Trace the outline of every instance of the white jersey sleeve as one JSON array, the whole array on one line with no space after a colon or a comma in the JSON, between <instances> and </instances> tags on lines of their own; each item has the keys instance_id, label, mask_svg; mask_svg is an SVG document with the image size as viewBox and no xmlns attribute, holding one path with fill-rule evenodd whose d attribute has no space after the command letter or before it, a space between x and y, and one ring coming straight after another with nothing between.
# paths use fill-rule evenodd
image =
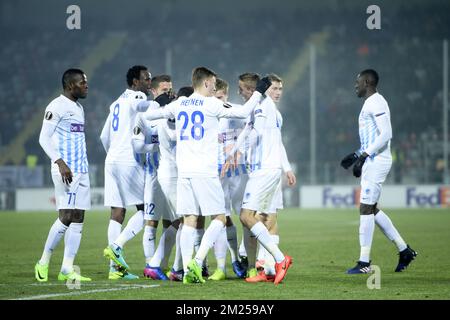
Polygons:
<instances>
[{"instance_id":1,"label":"white jersey sleeve","mask_svg":"<svg viewBox=\"0 0 450 320\"><path fill-rule=\"evenodd\" d=\"M51 160L52 164L53 163L60 158L60 157L55 146L53 145L51 137L52 137L56 129L56 125L50 121L46 121L44 120L41 130L39 138L39 142L41 146L45 152Z\"/></svg>"},{"instance_id":2,"label":"white jersey sleeve","mask_svg":"<svg viewBox=\"0 0 450 320\"><path fill-rule=\"evenodd\" d=\"M259 92L255 91L249 100L243 105L239 107L234 107L230 105L228 108L223 106L223 102L216 98L217 102L214 104L216 108L216 116L219 118L240 118L244 119L248 117L259 102L262 96Z\"/></svg>"},{"instance_id":3,"label":"white jersey sleeve","mask_svg":"<svg viewBox=\"0 0 450 320\"><path fill-rule=\"evenodd\" d=\"M379 93L375 93L366 100L360 114L359 121L359 129L361 144L360 152L366 152L370 157L385 152L387 156L390 156L390 141L392 137L392 130L390 118L390 113L388 105L386 101Z\"/></svg>"},{"instance_id":4,"label":"white jersey sleeve","mask_svg":"<svg viewBox=\"0 0 450 320\"><path fill-rule=\"evenodd\" d=\"M283 143L282 142L280 150L281 152L280 157L281 155L281 163L283 171L283 172L288 173L286 172L292 171L291 165L290 165L285 148Z\"/></svg>"},{"instance_id":5,"label":"white jersey sleeve","mask_svg":"<svg viewBox=\"0 0 450 320\"><path fill-rule=\"evenodd\" d=\"M135 153L144 153L153 152L155 148L155 143L145 143L149 141L145 137L148 136L148 131L150 130L151 124L146 122L142 115L138 114L136 118L135 125L133 132L132 141L133 149Z\"/></svg>"},{"instance_id":6,"label":"white jersey sleeve","mask_svg":"<svg viewBox=\"0 0 450 320\"><path fill-rule=\"evenodd\" d=\"M177 100L163 107L160 107L158 103L152 104L150 108L144 113L144 118L149 121L154 120L165 118L165 119L174 118L175 114L175 110L177 102Z\"/></svg>"},{"instance_id":7,"label":"white jersey sleeve","mask_svg":"<svg viewBox=\"0 0 450 320\"><path fill-rule=\"evenodd\" d=\"M109 114L106 120L100 136L100 139L104 148L106 152L108 152L110 145L110 138L111 120L111 115Z\"/></svg>"}]
</instances>

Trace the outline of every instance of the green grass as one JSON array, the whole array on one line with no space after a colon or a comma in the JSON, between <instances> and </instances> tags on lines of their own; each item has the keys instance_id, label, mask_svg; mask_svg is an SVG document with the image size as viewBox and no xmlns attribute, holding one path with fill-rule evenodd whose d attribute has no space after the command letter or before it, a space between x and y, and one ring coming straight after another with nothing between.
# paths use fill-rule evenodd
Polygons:
<instances>
[{"instance_id":1,"label":"green grass","mask_svg":"<svg viewBox=\"0 0 450 320\"><path fill-rule=\"evenodd\" d=\"M102 253L107 241L108 212L87 212L82 241L75 264L80 266L83 275L92 277L94 281L88 284L82 284L81 290L71 290L56 280L62 260L63 244L59 245L52 258L48 283L37 283L34 278L34 265L40 257L48 231L56 217L56 213L28 213L0 212L0 271L0 299L17 299L50 294L52 299L225 299L365 299L450 299L450 210L386 210L406 241L420 254L405 273L393 272L398 260L396 248L377 228L375 233L371 256L372 262L381 268L381 289L368 290L366 283L369 275L346 275L344 270L353 266L359 255L358 227L359 217L357 210L310 210L288 209L279 214L279 225L282 251L293 256L294 263L283 283L278 286L268 283L248 284L236 277L228 267L229 280L218 282L207 282L202 285L184 285L179 283L148 280L143 278L135 281L107 281L107 262ZM126 257L133 273L141 274L143 266L142 238L140 234L125 246ZM131 288L135 285L157 285L156 287ZM118 289L114 291L90 293L86 291ZM211 252L209 260L213 270L214 260ZM68 294L61 297L55 294Z\"/></svg>"}]
</instances>

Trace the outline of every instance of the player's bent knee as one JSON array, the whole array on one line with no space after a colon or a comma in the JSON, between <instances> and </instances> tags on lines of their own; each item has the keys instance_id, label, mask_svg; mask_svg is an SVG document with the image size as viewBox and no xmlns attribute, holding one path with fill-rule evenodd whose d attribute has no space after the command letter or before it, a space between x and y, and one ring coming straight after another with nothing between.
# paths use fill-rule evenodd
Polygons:
<instances>
[{"instance_id":1,"label":"player's bent knee","mask_svg":"<svg viewBox=\"0 0 450 320\"><path fill-rule=\"evenodd\" d=\"M374 214L376 206L374 205L370 205L361 203L360 206L360 215L367 215Z\"/></svg>"},{"instance_id":2,"label":"player's bent knee","mask_svg":"<svg viewBox=\"0 0 450 320\"><path fill-rule=\"evenodd\" d=\"M151 220L146 220L145 223L146 226L151 226L149 227L157 228L159 223L159 221Z\"/></svg>"},{"instance_id":3,"label":"player's bent knee","mask_svg":"<svg viewBox=\"0 0 450 320\"><path fill-rule=\"evenodd\" d=\"M75 210L71 210L71 222L76 223L83 223L84 221L84 210L74 209Z\"/></svg>"}]
</instances>

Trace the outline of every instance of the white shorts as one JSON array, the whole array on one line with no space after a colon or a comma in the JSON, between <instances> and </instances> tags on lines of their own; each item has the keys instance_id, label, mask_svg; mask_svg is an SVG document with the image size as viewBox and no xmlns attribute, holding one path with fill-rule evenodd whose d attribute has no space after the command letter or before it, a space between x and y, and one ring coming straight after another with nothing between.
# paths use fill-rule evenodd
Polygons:
<instances>
[{"instance_id":1,"label":"white shorts","mask_svg":"<svg viewBox=\"0 0 450 320\"><path fill-rule=\"evenodd\" d=\"M384 159L375 157L374 159L367 158L362 169L361 182L360 203L372 205L378 202L381 194L382 184L385 180L390 170L392 163L392 159Z\"/></svg>"},{"instance_id":2,"label":"white shorts","mask_svg":"<svg viewBox=\"0 0 450 320\"><path fill-rule=\"evenodd\" d=\"M264 213L275 213L270 211L277 207L279 204L279 194L277 194L277 188L279 188L281 193L281 169L263 169L251 172L245 190L242 204L242 208Z\"/></svg>"},{"instance_id":3,"label":"white shorts","mask_svg":"<svg viewBox=\"0 0 450 320\"><path fill-rule=\"evenodd\" d=\"M248 176L249 175L245 174L240 175L222 178L221 182L224 193L225 205L225 212L226 216L230 216L233 208L235 214L239 215L242 203L245 188L248 180Z\"/></svg>"},{"instance_id":4,"label":"white shorts","mask_svg":"<svg viewBox=\"0 0 450 320\"><path fill-rule=\"evenodd\" d=\"M224 193L218 177L210 177L206 178L178 178L177 187L177 214L181 216L188 215L195 215L208 216L221 214L225 214Z\"/></svg>"},{"instance_id":5,"label":"white shorts","mask_svg":"<svg viewBox=\"0 0 450 320\"><path fill-rule=\"evenodd\" d=\"M159 180L156 175L146 174L144 202L144 220L158 221L161 219L166 220L173 221L178 218L175 214L175 210L171 210L162 188L162 186ZM176 178L175 178L173 187L172 192L176 195ZM165 187L167 187L168 182L162 182L165 183Z\"/></svg>"},{"instance_id":6,"label":"white shorts","mask_svg":"<svg viewBox=\"0 0 450 320\"><path fill-rule=\"evenodd\" d=\"M281 178L277 187L273 198L270 205L267 213L272 214L277 213L277 211L283 209L283 205L282 186L282 180Z\"/></svg>"},{"instance_id":7,"label":"white shorts","mask_svg":"<svg viewBox=\"0 0 450 320\"><path fill-rule=\"evenodd\" d=\"M121 164L113 164L105 163L105 184L104 205L108 207L113 207L126 208L127 206L143 204L144 200L144 187L145 175L143 167L138 165L134 166L128 166Z\"/></svg>"},{"instance_id":8,"label":"white shorts","mask_svg":"<svg viewBox=\"0 0 450 320\"><path fill-rule=\"evenodd\" d=\"M178 177L173 177L171 178L158 178L159 183L163 194L165 199L166 204L163 216L163 219L173 221L181 217L176 214L177 202L177 183Z\"/></svg>"},{"instance_id":9,"label":"white shorts","mask_svg":"<svg viewBox=\"0 0 450 320\"><path fill-rule=\"evenodd\" d=\"M54 168L52 165L51 175L55 188L55 198L56 206L57 210L64 209L70 209L89 210L91 207L90 185L89 174L87 173L77 173L73 174L72 182L68 185L63 183L61 175L58 168Z\"/></svg>"}]
</instances>

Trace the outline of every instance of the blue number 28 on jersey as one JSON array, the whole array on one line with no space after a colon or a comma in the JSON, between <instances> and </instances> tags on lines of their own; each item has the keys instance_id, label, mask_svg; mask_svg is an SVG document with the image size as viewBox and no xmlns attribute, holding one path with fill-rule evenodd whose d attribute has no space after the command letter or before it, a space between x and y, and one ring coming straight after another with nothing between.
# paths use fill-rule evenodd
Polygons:
<instances>
[{"instance_id":1,"label":"blue number 28 on jersey","mask_svg":"<svg viewBox=\"0 0 450 320\"><path fill-rule=\"evenodd\" d=\"M205 129L202 125L204 121L204 114L200 111L195 111L189 116L187 112L181 111L178 115L177 121L180 121L183 117L183 123L182 128L180 131L180 140L190 140L189 134L185 136L185 131L188 130L189 119L190 117L192 124L190 134L191 137L196 140L200 140L203 138Z\"/></svg>"}]
</instances>

